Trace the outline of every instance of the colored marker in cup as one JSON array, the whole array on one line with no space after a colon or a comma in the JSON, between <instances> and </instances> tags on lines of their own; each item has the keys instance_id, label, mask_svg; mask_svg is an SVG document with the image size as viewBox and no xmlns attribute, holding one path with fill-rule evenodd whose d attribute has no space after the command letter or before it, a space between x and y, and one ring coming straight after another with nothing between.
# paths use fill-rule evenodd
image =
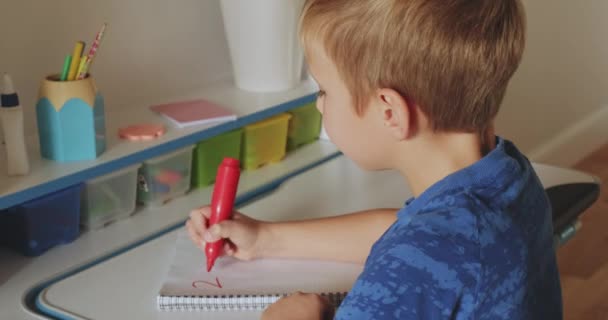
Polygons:
<instances>
[{"instance_id":1,"label":"colored marker in cup","mask_svg":"<svg viewBox=\"0 0 608 320\"><path fill-rule=\"evenodd\" d=\"M62 81L66 81L68 78L69 68L70 70L70 65L72 60L72 56L71 55L67 55L65 58L61 75L59 80Z\"/></svg>"}]
</instances>

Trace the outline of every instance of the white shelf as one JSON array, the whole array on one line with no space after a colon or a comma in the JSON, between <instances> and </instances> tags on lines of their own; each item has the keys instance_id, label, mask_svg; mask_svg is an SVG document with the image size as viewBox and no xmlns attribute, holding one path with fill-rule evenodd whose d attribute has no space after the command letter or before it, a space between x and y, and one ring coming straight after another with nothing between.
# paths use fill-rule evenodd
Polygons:
<instances>
[{"instance_id":1,"label":"white shelf","mask_svg":"<svg viewBox=\"0 0 608 320\"><path fill-rule=\"evenodd\" d=\"M127 219L118 221L102 229L85 232L72 243L55 247L38 257L33 258L23 257L4 248L0 248L0 298L0 308L3 317L24 319L25 313L22 299L27 292L34 287L40 285L61 274L71 273L134 247L182 224L192 209L210 202L212 186L191 191L185 196L175 199L159 208L139 208L133 216ZM244 171L240 178L237 200L241 200L264 188L259 187L270 184L276 184L290 176L307 169L314 165L340 155L333 143L325 141L318 141L290 152L283 161L265 166L253 171Z\"/></svg>"},{"instance_id":2,"label":"white shelf","mask_svg":"<svg viewBox=\"0 0 608 320\"><path fill-rule=\"evenodd\" d=\"M105 108L118 111L106 112L106 130L107 146L106 151L94 160L63 163L42 159L40 155L37 137L28 137L31 171L29 175L18 177L10 177L6 175L6 159L3 148L0 152L0 209L4 209L49 193L143 161L144 160L194 144L199 141L285 111L315 100L313 94L318 88L313 81L304 81L296 88L288 91L276 93L256 93L239 90L229 81L224 81L198 91L180 97L155 102L162 103L199 98L206 99L228 107L237 114L238 120L212 126L201 125L180 129L172 127L164 118L149 110L149 105L129 106L122 108ZM165 135L156 140L147 142L132 142L119 139L117 135L117 129L132 123L166 123L167 131Z\"/></svg>"}]
</instances>

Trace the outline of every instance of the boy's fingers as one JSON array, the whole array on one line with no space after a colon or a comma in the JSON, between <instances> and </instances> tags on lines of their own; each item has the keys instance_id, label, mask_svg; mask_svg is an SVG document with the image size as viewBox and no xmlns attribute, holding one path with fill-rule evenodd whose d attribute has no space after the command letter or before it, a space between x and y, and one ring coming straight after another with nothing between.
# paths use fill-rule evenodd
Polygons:
<instances>
[{"instance_id":1,"label":"boy's fingers","mask_svg":"<svg viewBox=\"0 0 608 320\"><path fill-rule=\"evenodd\" d=\"M236 228L238 228L239 223L235 223L235 221L231 220L225 220L211 227L216 229L212 231L212 233L222 238L231 238L231 237L234 233Z\"/></svg>"},{"instance_id":2,"label":"boy's fingers","mask_svg":"<svg viewBox=\"0 0 608 320\"><path fill-rule=\"evenodd\" d=\"M208 242L214 242L220 239L221 239L221 230L220 226L217 224L212 226L203 233L203 239Z\"/></svg>"},{"instance_id":3,"label":"boy's fingers","mask_svg":"<svg viewBox=\"0 0 608 320\"><path fill-rule=\"evenodd\" d=\"M193 243L195 243L200 249L201 247L202 240L201 238L197 231L192 227L192 224L190 220L186 223L186 228L188 232L188 234Z\"/></svg>"},{"instance_id":4,"label":"boy's fingers","mask_svg":"<svg viewBox=\"0 0 608 320\"><path fill-rule=\"evenodd\" d=\"M229 242L226 242L224 245L224 253L229 256L233 256L235 252L232 246Z\"/></svg>"},{"instance_id":5,"label":"boy's fingers","mask_svg":"<svg viewBox=\"0 0 608 320\"><path fill-rule=\"evenodd\" d=\"M186 224L186 228L189 234L193 240L197 240L196 239L200 240L201 236L198 231L194 228L193 223L189 220Z\"/></svg>"},{"instance_id":6,"label":"boy's fingers","mask_svg":"<svg viewBox=\"0 0 608 320\"><path fill-rule=\"evenodd\" d=\"M188 219L185 224L185 226L191 238L195 236L196 234L196 233L192 226L192 221L189 219Z\"/></svg>"},{"instance_id":7,"label":"boy's fingers","mask_svg":"<svg viewBox=\"0 0 608 320\"><path fill-rule=\"evenodd\" d=\"M230 238L238 224L231 220L226 220L212 226L203 233L203 239L208 242L213 242L218 240L222 238Z\"/></svg>"},{"instance_id":8,"label":"boy's fingers","mask_svg":"<svg viewBox=\"0 0 608 320\"><path fill-rule=\"evenodd\" d=\"M201 224L202 224L202 216L199 212L198 210L192 210L189 215L189 218L188 223Z\"/></svg>"},{"instance_id":9,"label":"boy's fingers","mask_svg":"<svg viewBox=\"0 0 608 320\"><path fill-rule=\"evenodd\" d=\"M201 207L197 208L199 209L193 210L199 212L207 219L209 219L211 214L211 211L209 206L205 206Z\"/></svg>"},{"instance_id":10,"label":"boy's fingers","mask_svg":"<svg viewBox=\"0 0 608 320\"><path fill-rule=\"evenodd\" d=\"M200 249L204 251L205 245L206 245L206 241L204 240L202 235L197 229L193 227L193 224L191 220L188 220L186 224L186 228L188 232L190 238L193 243Z\"/></svg>"},{"instance_id":11,"label":"boy's fingers","mask_svg":"<svg viewBox=\"0 0 608 320\"><path fill-rule=\"evenodd\" d=\"M198 230L200 234L201 233L206 229L207 223L206 224L207 219L204 214L203 211L197 209L190 212L189 219L192 224L192 227L196 230Z\"/></svg>"}]
</instances>

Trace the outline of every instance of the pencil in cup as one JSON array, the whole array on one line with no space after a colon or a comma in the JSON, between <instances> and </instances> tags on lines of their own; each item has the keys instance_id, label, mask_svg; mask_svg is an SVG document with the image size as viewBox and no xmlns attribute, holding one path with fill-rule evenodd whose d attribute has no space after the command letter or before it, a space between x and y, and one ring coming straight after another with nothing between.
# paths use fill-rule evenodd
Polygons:
<instances>
[{"instance_id":1,"label":"pencil in cup","mask_svg":"<svg viewBox=\"0 0 608 320\"><path fill-rule=\"evenodd\" d=\"M84 69L87 62L88 58L87 56L83 56L80 60L77 73L78 75L76 79L74 80L80 80L84 79L84 75L83 77L80 77ZM86 71L84 73L86 76Z\"/></svg>"},{"instance_id":2,"label":"pencil in cup","mask_svg":"<svg viewBox=\"0 0 608 320\"><path fill-rule=\"evenodd\" d=\"M86 58L85 62L82 67L78 72L77 80L84 79L89 70L93 60L104 36L107 23L104 23L101 28L97 34L95 39L90 49Z\"/></svg>"},{"instance_id":3,"label":"pencil in cup","mask_svg":"<svg viewBox=\"0 0 608 320\"><path fill-rule=\"evenodd\" d=\"M69 71L72 59L72 57L71 55L67 55L65 58L64 63L62 70L61 76L60 77L60 81L66 81L68 78Z\"/></svg>"},{"instance_id":4,"label":"pencil in cup","mask_svg":"<svg viewBox=\"0 0 608 320\"><path fill-rule=\"evenodd\" d=\"M67 77L67 80L70 81L75 80L76 78L80 63L82 54L84 50L85 44L83 41L77 41L74 47L70 65Z\"/></svg>"}]
</instances>

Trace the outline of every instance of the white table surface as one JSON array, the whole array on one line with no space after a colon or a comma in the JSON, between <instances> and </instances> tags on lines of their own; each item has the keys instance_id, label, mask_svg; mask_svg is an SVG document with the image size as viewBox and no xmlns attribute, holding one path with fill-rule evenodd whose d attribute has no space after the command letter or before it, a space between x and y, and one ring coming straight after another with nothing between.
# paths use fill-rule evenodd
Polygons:
<instances>
[{"instance_id":1,"label":"white table surface","mask_svg":"<svg viewBox=\"0 0 608 320\"><path fill-rule=\"evenodd\" d=\"M104 319L258 319L260 312L161 312L156 310L156 296L170 264L177 231L173 231L146 243L134 249L65 279L50 286L40 295L39 302L45 307L64 314L67 318ZM389 171L377 172L365 172L356 167L351 161L344 157L339 157L294 178L286 182L272 194L244 207L239 210L253 217L266 220L285 220L320 217L379 207L401 207L411 194L404 181L398 173ZM595 182L593 177L579 172L542 165L534 165L545 187L572 182Z\"/></svg>"},{"instance_id":2,"label":"white table surface","mask_svg":"<svg viewBox=\"0 0 608 320\"><path fill-rule=\"evenodd\" d=\"M0 248L0 319L40 319L40 316L30 311L24 304L24 296L31 288L72 270L83 267L94 262L98 258L105 256L132 244L152 236L169 227L183 222L191 209L210 202L212 187L192 191L186 196L178 198L157 209L138 209L135 215L125 220L121 220L102 229L83 233L74 242L55 247L37 257L25 257L5 248ZM238 194L240 195L255 190L260 186L266 184L329 156L336 154L337 150L334 145L326 141L319 141L300 148L290 154L281 162L268 165L253 171L247 171L242 174Z\"/></svg>"}]
</instances>

